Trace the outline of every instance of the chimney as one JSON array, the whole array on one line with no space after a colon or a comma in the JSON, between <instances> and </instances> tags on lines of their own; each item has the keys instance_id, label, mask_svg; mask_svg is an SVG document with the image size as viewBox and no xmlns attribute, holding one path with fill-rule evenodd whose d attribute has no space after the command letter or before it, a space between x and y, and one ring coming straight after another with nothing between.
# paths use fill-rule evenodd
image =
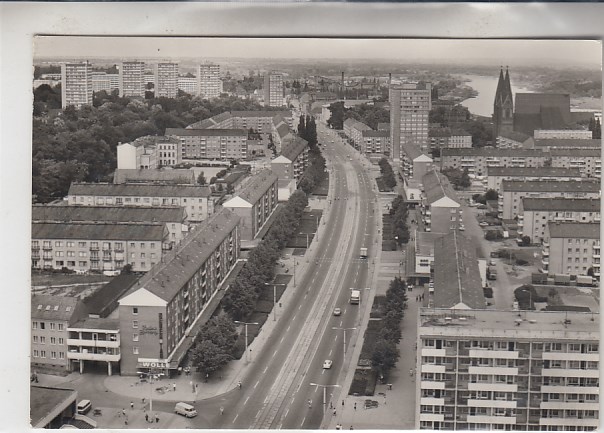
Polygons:
<instances>
[{"instance_id":1,"label":"chimney","mask_svg":"<svg viewBox=\"0 0 604 433\"><path fill-rule=\"evenodd\" d=\"M388 84L389 85L391 84L392 78L392 73L389 73Z\"/></svg>"}]
</instances>

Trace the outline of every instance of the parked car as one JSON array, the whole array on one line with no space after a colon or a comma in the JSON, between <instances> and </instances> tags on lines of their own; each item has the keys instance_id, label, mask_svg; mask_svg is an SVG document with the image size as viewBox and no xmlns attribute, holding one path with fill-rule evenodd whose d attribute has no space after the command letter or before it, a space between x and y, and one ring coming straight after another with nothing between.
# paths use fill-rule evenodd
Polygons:
<instances>
[{"instance_id":1,"label":"parked car","mask_svg":"<svg viewBox=\"0 0 604 433\"><path fill-rule=\"evenodd\" d=\"M482 227L487 227L490 225L485 221L483 221L479 223L479 226Z\"/></svg>"},{"instance_id":2,"label":"parked car","mask_svg":"<svg viewBox=\"0 0 604 433\"><path fill-rule=\"evenodd\" d=\"M323 369L330 369L332 367L333 361L331 360L325 360L323 364Z\"/></svg>"}]
</instances>

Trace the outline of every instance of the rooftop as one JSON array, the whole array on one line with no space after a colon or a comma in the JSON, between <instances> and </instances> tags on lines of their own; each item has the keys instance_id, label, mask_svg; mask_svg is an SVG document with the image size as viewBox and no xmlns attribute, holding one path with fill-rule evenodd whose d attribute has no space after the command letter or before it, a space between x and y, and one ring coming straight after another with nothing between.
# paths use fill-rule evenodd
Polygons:
<instances>
[{"instance_id":1,"label":"rooftop","mask_svg":"<svg viewBox=\"0 0 604 433\"><path fill-rule=\"evenodd\" d=\"M96 223L100 222L129 223L152 223L161 222L165 223L174 222L183 222L186 218L186 210L182 207L173 207L149 208L130 206L92 206L62 205L33 205L32 210L32 221L37 222L92 222Z\"/></svg>"},{"instance_id":2,"label":"rooftop","mask_svg":"<svg viewBox=\"0 0 604 433\"><path fill-rule=\"evenodd\" d=\"M451 136L470 136L472 135L468 132L462 129L454 129L452 130L451 131Z\"/></svg>"},{"instance_id":3,"label":"rooftop","mask_svg":"<svg viewBox=\"0 0 604 433\"><path fill-rule=\"evenodd\" d=\"M548 150L552 157L601 157L602 149L600 148L551 148Z\"/></svg>"},{"instance_id":4,"label":"rooftop","mask_svg":"<svg viewBox=\"0 0 604 433\"><path fill-rule=\"evenodd\" d=\"M560 340L575 341L579 340L598 342L600 337L600 326L599 313L540 311L466 310L435 309L421 308L420 313L420 336L436 336L469 338L473 337L511 339L522 339L552 341Z\"/></svg>"},{"instance_id":5,"label":"rooftop","mask_svg":"<svg viewBox=\"0 0 604 433\"><path fill-rule=\"evenodd\" d=\"M548 222L549 236L551 238L568 238L591 239L600 239L600 223L586 223L564 222Z\"/></svg>"},{"instance_id":6,"label":"rooftop","mask_svg":"<svg viewBox=\"0 0 604 433\"><path fill-rule=\"evenodd\" d=\"M54 295L33 295L31 299L31 319L64 321L69 321L74 313L79 300L79 298Z\"/></svg>"},{"instance_id":7,"label":"rooftop","mask_svg":"<svg viewBox=\"0 0 604 433\"><path fill-rule=\"evenodd\" d=\"M245 129L205 129L183 128L167 128L165 134L172 136L243 136L247 137L248 133Z\"/></svg>"},{"instance_id":8,"label":"rooftop","mask_svg":"<svg viewBox=\"0 0 604 433\"><path fill-rule=\"evenodd\" d=\"M416 234L416 243L415 241L416 249L416 256L434 256L434 247L435 241L439 238L443 237L443 233L437 233L418 231Z\"/></svg>"},{"instance_id":9,"label":"rooftop","mask_svg":"<svg viewBox=\"0 0 604 433\"><path fill-rule=\"evenodd\" d=\"M101 317L105 317L111 313L118 306L117 302L135 283L138 280L139 276L135 274L125 273L127 274L121 274L113 278L106 284L87 297L83 299L83 302L86 306L89 314L99 315Z\"/></svg>"},{"instance_id":10,"label":"rooftop","mask_svg":"<svg viewBox=\"0 0 604 433\"><path fill-rule=\"evenodd\" d=\"M169 302L192 277L199 268L210 256L219 245L226 239L229 234L238 224L240 218L228 209L223 209L197 226L194 231L182 241L178 248L161 262L156 264L151 270L141 277L136 286L130 289L129 293L138 290L141 286L164 300Z\"/></svg>"},{"instance_id":11,"label":"rooftop","mask_svg":"<svg viewBox=\"0 0 604 433\"><path fill-rule=\"evenodd\" d=\"M278 179L277 175L267 168L262 170L251 178L250 181L241 192L237 195L241 198L254 205Z\"/></svg>"},{"instance_id":12,"label":"rooftop","mask_svg":"<svg viewBox=\"0 0 604 433\"><path fill-rule=\"evenodd\" d=\"M429 132L428 133L429 137L449 137L453 134L452 133L451 129L446 127L438 127L434 128L429 128Z\"/></svg>"},{"instance_id":13,"label":"rooftop","mask_svg":"<svg viewBox=\"0 0 604 433\"><path fill-rule=\"evenodd\" d=\"M600 139L535 139L535 147L550 147L557 148L555 147L582 148L598 148L598 149L602 147L602 143Z\"/></svg>"},{"instance_id":14,"label":"rooftop","mask_svg":"<svg viewBox=\"0 0 604 433\"><path fill-rule=\"evenodd\" d=\"M589 180L563 180L559 181L553 180L529 180L525 181L521 180L503 180L501 185L502 191L506 192L515 191L540 192L587 192L596 193L600 191L600 182Z\"/></svg>"},{"instance_id":15,"label":"rooftop","mask_svg":"<svg viewBox=\"0 0 604 433\"><path fill-rule=\"evenodd\" d=\"M403 145L403 150L409 159L412 161L419 157L423 155L431 159L431 158L421 151L421 148L417 145L413 144L409 144L404 146Z\"/></svg>"},{"instance_id":16,"label":"rooftop","mask_svg":"<svg viewBox=\"0 0 604 433\"><path fill-rule=\"evenodd\" d=\"M123 224L101 223L77 222L32 222L32 239L42 240L47 239L61 239L111 241L156 241L161 243L167 235L167 230L164 223L146 224Z\"/></svg>"},{"instance_id":17,"label":"rooftop","mask_svg":"<svg viewBox=\"0 0 604 433\"><path fill-rule=\"evenodd\" d=\"M308 142L300 137L296 136L290 140L286 140L282 145L281 155L287 158L291 161L294 161L304 150L308 146Z\"/></svg>"},{"instance_id":18,"label":"rooftop","mask_svg":"<svg viewBox=\"0 0 604 433\"><path fill-rule=\"evenodd\" d=\"M548 154L540 149L510 149L502 148L485 147L481 148L445 148L441 150L442 157L449 156L482 156L486 157L490 156L497 157L548 157Z\"/></svg>"},{"instance_id":19,"label":"rooftop","mask_svg":"<svg viewBox=\"0 0 604 433\"><path fill-rule=\"evenodd\" d=\"M516 141L522 143L531 138L531 136L519 131L511 131L509 132L505 132L501 134L502 137Z\"/></svg>"},{"instance_id":20,"label":"rooftop","mask_svg":"<svg viewBox=\"0 0 604 433\"><path fill-rule=\"evenodd\" d=\"M96 183L81 183L73 182L70 187L68 194L70 196L76 195L91 196L118 196L151 197L191 197L202 198L211 196L211 191L208 186L188 185L145 184L124 184Z\"/></svg>"},{"instance_id":21,"label":"rooftop","mask_svg":"<svg viewBox=\"0 0 604 433\"><path fill-rule=\"evenodd\" d=\"M383 122L379 122L377 126L377 130L385 130L390 131L391 125L390 123Z\"/></svg>"},{"instance_id":22,"label":"rooftop","mask_svg":"<svg viewBox=\"0 0 604 433\"><path fill-rule=\"evenodd\" d=\"M423 176L422 181L427 202L431 204L444 197L446 197L454 201L459 204L460 201L445 175L439 173L435 170L431 170L427 174Z\"/></svg>"},{"instance_id":23,"label":"rooftop","mask_svg":"<svg viewBox=\"0 0 604 433\"><path fill-rule=\"evenodd\" d=\"M487 176L508 176L531 177L572 177L581 178L581 173L578 168L550 167L487 167Z\"/></svg>"},{"instance_id":24,"label":"rooftop","mask_svg":"<svg viewBox=\"0 0 604 433\"><path fill-rule=\"evenodd\" d=\"M195 184L196 179L192 170L184 169L148 170L150 169L116 169L114 173L113 183L118 184L130 182L135 183L141 182L142 183L152 182L182 184Z\"/></svg>"},{"instance_id":25,"label":"rooftop","mask_svg":"<svg viewBox=\"0 0 604 433\"><path fill-rule=\"evenodd\" d=\"M563 211L586 212L600 212L600 199L586 199L564 198L530 198L526 197L522 199L522 207L524 211Z\"/></svg>"},{"instance_id":26,"label":"rooftop","mask_svg":"<svg viewBox=\"0 0 604 433\"><path fill-rule=\"evenodd\" d=\"M85 318L70 326L70 328L81 329L89 329L110 330L114 330L118 331L120 327L119 324L119 319L95 318Z\"/></svg>"},{"instance_id":27,"label":"rooftop","mask_svg":"<svg viewBox=\"0 0 604 433\"><path fill-rule=\"evenodd\" d=\"M389 137L390 135L390 131L388 130L363 130L362 132L362 136L365 137Z\"/></svg>"},{"instance_id":28,"label":"rooftop","mask_svg":"<svg viewBox=\"0 0 604 433\"><path fill-rule=\"evenodd\" d=\"M30 385L30 410L31 426L34 428L40 428L45 426L50 420L44 420L48 415L56 411L61 411L61 408L66 407L71 402L75 402L77 398L77 391L66 388L50 387L35 385Z\"/></svg>"},{"instance_id":29,"label":"rooftop","mask_svg":"<svg viewBox=\"0 0 604 433\"><path fill-rule=\"evenodd\" d=\"M231 111L230 114L234 117L273 117L279 115L286 119L292 117L292 112L289 110L277 110L273 111L267 110L259 110L257 111Z\"/></svg>"},{"instance_id":30,"label":"rooftop","mask_svg":"<svg viewBox=\"0 0 604 433\"><path fill-rule=\"evenodd\" d=\"M434 255L434 304L436 308L463 308L480 309L485 308L486 302L483 291L476 253L476 247L471 240L456 231L435 240Z\"/></svg>"}]
</instances>

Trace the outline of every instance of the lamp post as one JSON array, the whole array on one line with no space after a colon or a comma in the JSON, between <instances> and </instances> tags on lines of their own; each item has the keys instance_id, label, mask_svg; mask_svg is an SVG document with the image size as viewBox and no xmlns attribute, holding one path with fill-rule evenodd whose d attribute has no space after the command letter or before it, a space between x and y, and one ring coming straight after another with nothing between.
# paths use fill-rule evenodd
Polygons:
<instances>
[{"instance_id":1,"label":"lamp post","mask_svg":"<svg viewBox=\"0 0 604 433\"><path fill-rule=\"evenodd\" d=\"M358 328L354 327L345 328L341 327L332 327L333 330L343 330L343 353L345 357L346 351L346 331L349 330L355 330Z\"/></svg>"},{"instance_id":2,"label":"lamp post","mask_svg":"<svg viewBox=\"0 0 604 433\"><path fill-rule=\"evenodd\" d=\"M248 325L258 325L258 323L256 322L249 322L235 321L233 322L237 324L241 324L245 325L245 342L246 358L247 362L250 362L250 358L248 350Z\"/></svg>"},{"instance_id":3,"label":"lamp post","mask_svg":"<svg viewBox=\"0 0 604 433\"><path fill-rule=\"evenodd\" d=\"M325 415L326 409L326 389L330 387L339 387L341 386L336 384L330 385L323 385L315 383L310 383L311 386L323 387L323 411Z\"/></svg>"},{"instance_id":4,"label":"lamp post","mask_svg":"<svg viewBox=\"0 0 604 433\"><path fill-rule=\"evenodd\" d=\"M277 299L276 292L276 286L279 285L285 286L285 284L281 283L263 283L268 286L271 285L273 286L274 298L273 296L274 301L273 310L273 318L275 322L276 320L276 297Z\"/></svg>"}]
</instances>

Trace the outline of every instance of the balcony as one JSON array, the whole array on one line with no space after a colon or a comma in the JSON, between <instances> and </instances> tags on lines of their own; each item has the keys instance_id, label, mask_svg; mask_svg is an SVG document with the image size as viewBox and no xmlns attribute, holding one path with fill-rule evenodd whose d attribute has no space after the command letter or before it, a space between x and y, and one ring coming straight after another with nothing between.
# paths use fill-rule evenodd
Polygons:
<instances>
[{"instance_id":1,"label":"balcony","mask_svg":"<svg viewBox=\"0 0 604 433\"><path fill-rule=\"evenodd\" d=\"M50 245L45 245L47 244L43 245L42 249L46 251L52 250L52 246Z\"/></svg>"},{"instance_id":2,"label":"balcony","mask_svg":"<svg viewBox=\"0 0 604 433\"><path fill-rule=\"evenodd\" d=\"M70 346L76 346L80 347L84 346L102 348L120 348L120 343L118 340L114 341L110 340L96 340L84 339L68 338L66 343Z\"/></svg>"},{"instance_id":3,"label":"balcony","mask_svg":"<svg viewBox=\"0 0 604 433\"><path fill-rule=\"evenodd\" d=\"M99 351L93 352L83 348L82 352L75 350L69 350L67 353L67 359L82 360L114 362L119 362L121 357L120 353L114 354L109 354L105 351Z\"/></svg>"},{"instance_id":4,"label":"balcony","mask_svg":"<svg viewBox=\"0 0 604 433\"><path fill-rule=\"evenodd\" d=\"M90 251L99 251L99 247L97 246L90 246Z\"/></svg>"}]
</instances>

